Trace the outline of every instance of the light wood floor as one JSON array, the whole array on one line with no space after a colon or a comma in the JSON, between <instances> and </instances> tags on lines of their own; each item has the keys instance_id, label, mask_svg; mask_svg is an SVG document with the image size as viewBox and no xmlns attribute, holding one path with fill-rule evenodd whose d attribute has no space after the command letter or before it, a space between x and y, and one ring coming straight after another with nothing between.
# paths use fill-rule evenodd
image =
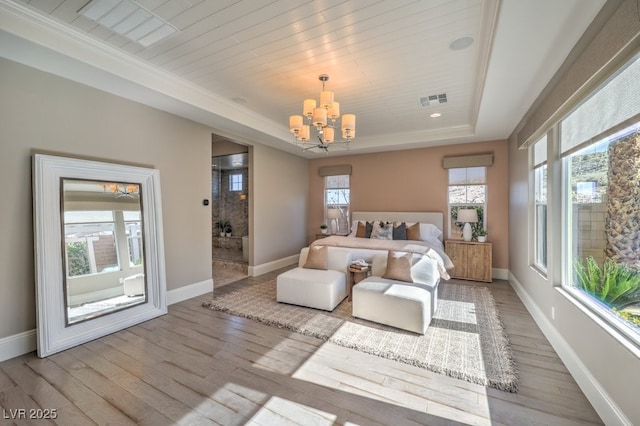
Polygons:
<instances>
[{"instance_id":1,"label":"light wood floor","mask_svg":"<svg viewBox=\"0 0 640 426\"><path fill-rule=\"evenodd\" d=\"M497 280L490 285L508 333L520 373L519 394L508 393L435 374L422 369L369 355L266 325L202 308L203 296L170 306L167 315L44 359L31 354L0 363L0 423L12 424L10 409L38 409L57 409L55 422L62 425L109 424L186 424L239 424L272 425L290 424L429 425L453 424L504 425L572 425L601 424L600 420L507 282ZM215 292L222 293L270 277L263 276L229 284ZM16 424L48 424L44 421L17 419Z\"/></svg>"}]
</instances>

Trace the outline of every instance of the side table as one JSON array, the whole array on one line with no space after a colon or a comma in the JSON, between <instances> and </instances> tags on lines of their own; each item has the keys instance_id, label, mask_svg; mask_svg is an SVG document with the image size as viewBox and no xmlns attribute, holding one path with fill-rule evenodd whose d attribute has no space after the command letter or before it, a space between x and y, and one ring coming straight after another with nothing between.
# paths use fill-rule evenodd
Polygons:
<instances>
[{"instance_id":1,"label":"side table","mask_svg":"<svg viewBox=\"0 0 640 426\"><path fill-rule=\"evenodd\" d=\"M348 290L348 301L352 301L352 290L353 286L364 279L368 276L370 271L370 267L368 266L364 268L356 267L349 266L348 270L348 284L347 282Z\"/></svg>"}]
</instances>

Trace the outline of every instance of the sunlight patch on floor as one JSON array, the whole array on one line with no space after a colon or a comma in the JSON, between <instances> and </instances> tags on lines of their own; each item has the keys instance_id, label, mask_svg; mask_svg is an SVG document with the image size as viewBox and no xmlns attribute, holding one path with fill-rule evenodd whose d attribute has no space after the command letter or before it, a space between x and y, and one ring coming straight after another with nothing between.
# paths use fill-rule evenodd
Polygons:
<instances>
[{"instance_id":1,"label":"sunlight patch on floor","mask_svg":"<svg viewBox=\"0 0 640 426\"><path fill-rule=\"evenodd\" d=\"M333 425L337 419L337 415L333 414L299 403L278 397L272 396L252 418L248 420L247 425L267 425L271 424L284 425L298 425L302 423L306 424L323 425Z\"/></svg>"}]
</instances>

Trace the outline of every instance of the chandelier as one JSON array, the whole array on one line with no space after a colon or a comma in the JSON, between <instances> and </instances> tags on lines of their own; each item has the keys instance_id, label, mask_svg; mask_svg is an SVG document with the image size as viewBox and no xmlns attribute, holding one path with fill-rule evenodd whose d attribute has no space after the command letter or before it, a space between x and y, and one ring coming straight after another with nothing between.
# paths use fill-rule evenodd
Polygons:
<instances>
[{"instance_id":1,"label":"chandelier","mask_svg":"<svg viewBox=\"0 0 640 426\"><path fill-rule=\"evenodd\" d=\"M354 114L343 114L341 118L341 132L343 141L335 141L335 132L337 127L337 122L340 117L340 106L338 102L334 101L334 93L330 91L325 91L325 84L329 79L328 74L322 74L318 77L322 84L322 91L320 95L320 102L318 106L315 99L305 99L303 105L303 115L292 115L289 119L289 123L290 131L294 134L296 144L302 147L303 150L318 148L327 152L330 144L337 143L344 143L349 144L351 140L355 138L355 120L356 118ZM319 144L311 143L311 127L315 128Z\"/></svg>"},{"instance_id":2,"label":"chandelier","mask_svg":"<svg viewBox=\"0 0 640 426\"><path fill-rule=\"evenodd\" d=\"M109 191L114 194L116 198L125 197L132 198L139 195L140 190L139 185L135 184L127 184L109 183L101 184L104 191Z\"/></svg>"}]
</instances>

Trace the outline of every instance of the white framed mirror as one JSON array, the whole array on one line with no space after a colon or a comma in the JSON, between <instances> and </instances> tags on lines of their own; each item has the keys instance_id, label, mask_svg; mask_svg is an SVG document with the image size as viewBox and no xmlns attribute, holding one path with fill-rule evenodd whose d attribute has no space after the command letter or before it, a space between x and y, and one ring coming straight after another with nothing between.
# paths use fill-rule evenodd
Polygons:
<instances>
[{"instance_id":1,"label":"white framed mirror","mask_svg":"<svg viewBox=\"0 0 640 426\"><path fill-rule=\"evenodd\" d=\"M159 171L154 169L47 155L37 154L33 158L33 182L38 356L44 357L164 314L167 310Z\"/></svg>"}]
</instances>

